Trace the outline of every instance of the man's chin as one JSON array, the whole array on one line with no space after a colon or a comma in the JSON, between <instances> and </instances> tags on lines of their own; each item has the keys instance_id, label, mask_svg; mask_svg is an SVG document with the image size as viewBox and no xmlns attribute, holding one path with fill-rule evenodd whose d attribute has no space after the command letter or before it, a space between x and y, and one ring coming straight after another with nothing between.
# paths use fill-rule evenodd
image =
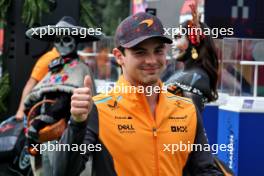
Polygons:
<instances>
[{"instance_id":1,"label":"man's chin","mask_svg":"<svg viewBox=\"0 0 264 176\"><path fill-rule=\"evenodd\" d=\"M153 75L149 76L147 76L142 79L142 84L145 85L152 85L157 84L158 80L159 82L159 77L155 75L151 76Z\"/></svg>"}]
</instances>

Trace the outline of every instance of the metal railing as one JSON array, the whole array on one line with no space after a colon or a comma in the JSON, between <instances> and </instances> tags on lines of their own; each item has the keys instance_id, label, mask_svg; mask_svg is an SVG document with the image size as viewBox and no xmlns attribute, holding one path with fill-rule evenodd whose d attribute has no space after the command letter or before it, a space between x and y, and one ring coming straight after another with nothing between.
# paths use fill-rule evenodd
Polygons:
<instances>
[{"instance_id":1,"label":"metal railing","mask_svg":"<svg viewBox=\"0 0 264 176\"><path fill-rule=\"evenodd\" d=\"M264 61L260 62L262 61L240 61L240 64L243 65L249 65L254 66L254 78L253 91L254 89L253 94L254 95L252 96L257 97L257 89L258 85L257 87L258 79L258 67L262 65L264 65Z\"/></svg>"}]
</instances>

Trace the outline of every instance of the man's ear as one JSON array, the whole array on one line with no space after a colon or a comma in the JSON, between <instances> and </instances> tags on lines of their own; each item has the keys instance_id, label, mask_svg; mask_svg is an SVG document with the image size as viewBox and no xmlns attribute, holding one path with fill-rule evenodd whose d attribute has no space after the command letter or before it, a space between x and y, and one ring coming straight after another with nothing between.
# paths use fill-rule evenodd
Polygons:
<instances>
[{"instance_id":1,"label":"man's ear","mask_svg":"<svg viewBox=\"0 0 264 176\"><path fill-rule=\"evenodd\" d=\"M112 53L115 57L117 62L121 67L123 64L124 55L122 53L118 48L114 48L112 52Z\"/></svg>"}]
</instances>

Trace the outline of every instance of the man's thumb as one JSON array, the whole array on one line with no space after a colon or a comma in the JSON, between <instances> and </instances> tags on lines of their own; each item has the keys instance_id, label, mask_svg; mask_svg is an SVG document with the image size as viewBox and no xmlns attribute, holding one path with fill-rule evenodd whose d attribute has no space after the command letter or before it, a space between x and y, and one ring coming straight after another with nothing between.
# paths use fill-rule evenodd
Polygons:
<instances>
[{"instance_id":1,"label":"man's thumb","mask_svg":"<svg viewBox=\"0 0 264 176\"><path fill-rule=\"evenodd\" d=\"M92 87L92 81L90 75L86 75L84 81L84 87L92 88L90 87Z\"/></svg>"}]
</instances>

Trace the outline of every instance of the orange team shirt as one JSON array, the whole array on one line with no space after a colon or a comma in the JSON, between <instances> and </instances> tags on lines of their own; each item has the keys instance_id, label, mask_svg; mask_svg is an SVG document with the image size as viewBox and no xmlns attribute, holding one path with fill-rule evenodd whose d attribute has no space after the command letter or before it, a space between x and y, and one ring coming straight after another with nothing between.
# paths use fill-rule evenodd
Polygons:
<instances>
[{"instance_id":1,"label":"orange team shirt","mask_svg":"<svg viewBox=\"0 0 264 176\"><path fill-rule=\"evenodd\" d=\"M52 60L60 56L59 52L56 50L55 46L54 48L43 55L39 58L33 69L31 74L31 78L36 79L34 80L40 81L48 72L48 66Z\"/></svg>"}]
</instances>

